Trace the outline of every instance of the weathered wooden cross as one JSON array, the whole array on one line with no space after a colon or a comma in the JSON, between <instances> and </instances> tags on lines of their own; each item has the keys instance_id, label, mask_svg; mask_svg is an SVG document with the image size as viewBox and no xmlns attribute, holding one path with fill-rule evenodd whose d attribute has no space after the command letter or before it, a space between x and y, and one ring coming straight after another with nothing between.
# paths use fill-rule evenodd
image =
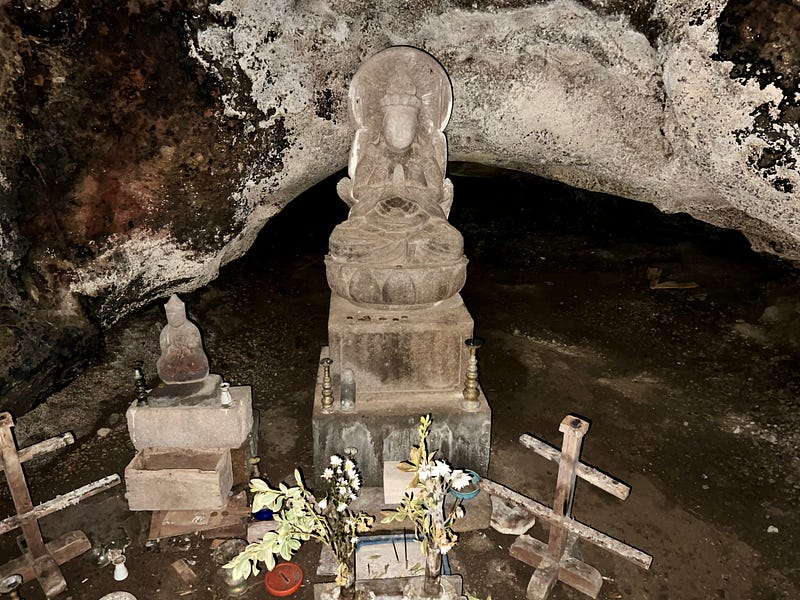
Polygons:
<instances>
[{"instance_id":1,"label":"weathered wooden cross","mask_svg":"<svg viewBox=\"0 0 800 600\"><path fill-rule=\"evenodd\" d=\"M10 413L3 411L0 415L0 454L7 481L17 514L0 521L0 535L18 527L22 529L24 537L23 555L0 566L0 581L15 575L20 575L24 582L36 577L47 598L53 598L66 590L67 584L58 566L92 548L85 534L78 530L69 532L45 545L37 519L77 503L86 498L118 484L121 479L116 474L104 478L34 507L30 495L21 463L74 442L73 436L68 433L18 451L12 431L13 419Z\"/></svg>"},{"instance_id":2,"label":"weathered wooden cross","mask_svg":"<svg viewBox=\"0 0 800 600\"><path fill-rule=\"evenodd\" d=\"M527 535L520 535L510 548L510 554L515 558L536 568L527 588L527 599L532 600L545 600L558 580L594 598L598 596L603 580L601 574L595 568L574 557L577 539L583 539L614 553L644 569L649 569L653 557L641 551L575 520L571 517L577 476L623 500L630 494L629 486L579 461L583 438L589 428L589 422L571 414L563 420L559 428L564 435L561 452L541 440L526 434L520 437L520 443L559 465L553 509L488 479L480 480L480 487L490 494L514 504L550 523L548 544Z\"/></svg>"}]
</instances>

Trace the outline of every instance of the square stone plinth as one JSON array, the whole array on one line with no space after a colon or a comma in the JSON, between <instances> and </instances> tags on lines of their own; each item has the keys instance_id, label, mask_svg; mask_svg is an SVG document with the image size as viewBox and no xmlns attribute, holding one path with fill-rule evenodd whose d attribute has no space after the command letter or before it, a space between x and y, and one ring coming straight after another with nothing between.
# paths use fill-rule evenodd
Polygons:
<instances>
[{"instance_id":1,"label":"square stone plinth","mask_svg":"<svg viewBox=\"0 0 800 600\"><path fill-rule=\"evenodd\" d=\"M408 460L411 448L419 443L418 429L420 416L431 413L433 420L428 439L428 450L439 450L439 456L447 460L453 467L472 469L481 476L488 475L491 435L491 410L481 390L477 412L468 412L460 409L461 393L439 394L434 397L426 394L403 394L401 402L389 395L376 402L362 402L357 393L356 410L350 413L342 412L336 403L336 410L330 414L322 413L321 386L317 383L312 420L314 447L314 468L315 484L321 485L321 474L328 465L330 455L352 456L362 474L365 486L383 487L383 462Z\"/></svg>"},{"instance_id":2,"label":"square stone plinth","mask_svg":"<svg viewBox=\"0 0 800 600\"><path fill-rule=\"evenodd\" d=\"M411 310L378 310L359 307L332 293L328 326L330 357L333 361L331 370L334 394L338 399L340 377L344 369L351 369L355 376L357 395L360 402L365 403L372 401L374 396L393 394L409 395L430 393L437 394L460 391L463 385L469 352L464 342L473 335L474 323L461 298L457 295L431 308Z\"/></svg>"},{"instance_id":3,"label":"square stone plinth","mask_svg":"<svg viewBox=\"0 0 800 600\"><path fill-rule=\"evenodd\" d=\"M220 509L225 506L232 486L232 469L229 449L199 450L180 448L150 448L139 451L125 469L126 496L130 510L177 510Z\"/></svg>"},{"instance_id":4,"label":"square stone plinth","mask_svg":"<svg viewBox=\"0 0 800 600\"><path fill-rule=\"evenodd\" d=\"M238 386L230 388L232 404L229 408L222 407L219 403L188 406L137 406L135 400L126 412L127 421L130 437L136 449L168 447L173 448L238 448L243 445L251 431L253 424L252 395L250 386Z\"/></svg>"}]
</instances>

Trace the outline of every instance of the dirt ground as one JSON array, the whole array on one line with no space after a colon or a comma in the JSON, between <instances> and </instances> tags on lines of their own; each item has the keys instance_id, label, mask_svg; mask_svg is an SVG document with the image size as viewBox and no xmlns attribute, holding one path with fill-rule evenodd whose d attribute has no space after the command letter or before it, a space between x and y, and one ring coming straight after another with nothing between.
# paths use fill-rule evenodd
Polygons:
<instances>
[{"instance_id":1,"label":"dirt ground","mask_svg":"<svg viewBox=\"0 0 800 600\"><path fill-rule=\"evenodd\" d=\"M464 299L486 344L480 354L480 377L493 411L491 478L549 505L552 501L556 468L517 443L525 431L561 445L558 423L570 412L592 421L582 459L631 484L632 494L624 503L580 481L577 487L574 516L653 555L653 567L646 572L592 546L583 545L583 558L605 576L601 599L754 599L800 598L800 518L797 511L800 482L797 346L800 341L800 296L797 270L773 258L753 254L740 236L677 215L663 216L649 205L585 193L517 174L499 179L455 176L456 199L451 220L464 234L470 264ZM234 384L252 385L255 405L261 412L260 450L264 474L273 482L285 478L295 466L311 472L311 398L320 347L325 344L329 294L322 261L330 231L346 215L333 190L335 177L300 197L269 224L247 256L225 268L216 282L185 297L191 318L201 326L213 370ZM72 384L18 421L17 436L22 446L71 429L79 441L50 460L31 463L27 471L35 503L111 473L121 473L133 454L123 414L133 397L132 362L143 359L148 376L154 376L163 310L156 305L122 321L107 332L105 353ZM46 537L81 527L96 544L127 543L129 579L116 584L110 567L98 568L88 553L63 566L74 600L94 600L114 590L130 591L140 600L227 597L207 542L194 536L146 549L142 531L149 515L128 512L120 486L42 521ZM466 591L479 598L522 599L532 570L507 555L514 538L489 529L464 533L450 557L454 573L462 574ZM318 547L309 543L297 556L307 575L296 599L310 600ZM648 267L662 268L661 281L697 282L695 289L651 289L646 275ZM184 557L200 577L191 589L178 578L169 563ZM0 538L0 561L18 555L12 533ZM559 583L551 598L565 600L585 597ZM253 579L245 598L267 598L262 581ZM44 598L35 581L21 588L26 600ZM1 491L0 509L13 513L7 491ZM546 540L546 528L537 523L532 534Z\"/></svg>"}]
</instances>

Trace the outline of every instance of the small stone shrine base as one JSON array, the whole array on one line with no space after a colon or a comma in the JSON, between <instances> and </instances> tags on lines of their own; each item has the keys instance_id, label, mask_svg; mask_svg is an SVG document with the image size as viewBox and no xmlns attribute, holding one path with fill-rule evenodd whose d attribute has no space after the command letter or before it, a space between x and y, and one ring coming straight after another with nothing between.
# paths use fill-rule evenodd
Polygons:
<instances>
[{"instance_id":1,"label":"small stone shrine base","mask_svg":"<svg viewBox=\"0 0 800 600\"><path fill-rule=\"evenodd\" d=\"M199 404L176 404L168 406L140 406L134 401L126 412L129 434L136 449L168 447L173 448L238 448L245 443L253 427L252 395L250 386L238 386L230 388L232 404L229 408L222 407L218 397Z\"/></svg>"},{"instance_id":2,"label":"small stone shrine base","mask_svg":"<svg viewBox=\"0 0 800 600\"><path fill-rule=\"evenodd\" d=\"M479 398L479 411L467 412L460 409L461 393L455 392L432 399L427 393L403 394L401 399L396 394L386 394L381 400L361 401L357 390L356 411L349 413L342 412L337 400L333 414L323 414L321 404L322 392L321 388L322 372L320 367L315 393L312 423L313 427L315 484L321 485L320 475L328 465L331 454L348 455L356 461L365 486L384 487L383 470L385 461L402 461L408 459L411 448L419 443L418 429L420 416L431 413L433 420L428 439L429 450L439 449L439 456L447 459L454 468L470 468L483 477L487 475L490 451L491 423L491 410L481 390ZM323 348L322 356L327 356L327 349Z\"/></svg>"},{"instance_id":3,"label":"small stone shrine base","mask_svg":"<svg viewBox=\"0 0 800 600\"><path fill-rule=\"evenodd\" d=\"M338 399L340 378L344 369L351 369L355 375L357 401L361 405L391 397L393 403L413 402L415 395L424 394L430 398L440 397L445 400L452 392L459 392L463 387L469 353L464 341L473 335L474 322L458 294L431 308L404 310L379 310L359 307L332 292L328 325L328 330L334 397Z\"/></svg>"},{"instance_id":4,"label":"small stone shrine base","mask_svg":"<svg viewBox=\"0 0 800 600\"><path fill-rule=\"evenodd\" d=\"M211 373L200 381L188 383L159 383L149 394L148 405L152 407L162 407L203 405L210 405L218 401L222 379L220 375Z\"/></svg>"},{"instance_id":5,"label":"small stone shrine base","mask_svg":"<svg viewBox=\"0 0 800 600\"><path fill-rule=\"evenodd\" d=\"M230 449L149 448L138 452L125 470L126 494L130 510L172 510L221 509L225 507L232 484L232 471Z\"/></svg>"}]
</instances>

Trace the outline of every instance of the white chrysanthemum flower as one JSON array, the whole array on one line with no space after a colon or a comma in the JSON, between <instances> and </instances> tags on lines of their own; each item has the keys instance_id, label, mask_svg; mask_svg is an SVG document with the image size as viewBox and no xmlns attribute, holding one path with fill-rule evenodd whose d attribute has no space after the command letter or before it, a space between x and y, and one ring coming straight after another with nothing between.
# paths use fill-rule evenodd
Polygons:
<instances>
[{"instance_id":1,"label":"white chrysanthemum flower","mask_svg":"<svg viewBox=\"0 0 800 600\"><path fill-rule=\"evenodd\" d=\"M341 512L340 513L345 511L347 507L347 504L344 502L340 502L336 508L337 512Z\"/></svg>"},{"instance_id":2,"label":"white chrysanthemum flower","mask_svg":"<svg viewBox=\"0 0 800 600\"><path fill-rule=\"evenodd\" d=\"M427 480L430 474L430 471L427 465L420 465L417 472L418 477L420 481L424 481Z\"/></svg>"},{"instance_id":3,"label":"white chrysanthemum flower","mask_svg":"<svg viewBox=\"0 0 800 600\"><path fill-rule=\"evenodd\" d=\"M332 455L330 458L330 464L333 466L340 466L343 462L341 458L337 455Z\"/></svg>"},{"instance_id":4,"label":"white chrysanthemum flower","mask_svg":"<svg viewBox=\"0 0 800 600\"><path fill-rule=\"evenodd\" d=\"M350 471L354 470L355 466L355 465L352 460L348 459L344 462L344 466L345 470Z\"/></svg>"},{"instance_id":5,"label":"white chrysanthemum flower","mask_svg":"<svg viewBox=\"0 0 800 600\"><path fill-rule=\"evenodd\" d=\"M356 473L352 479L351 478L350 485L353 490L359 490L361 485L360 478Z\"/></svg>"},{"instance_id":6,"label":"white chrysanthemum flower","mask_svg":"<svg viewBox=\"0 0 800 600\"><path fill-rule=\"evenodd\" d=\"M332 479L334 474L333 473L332 469L328 468L326 468L323 473L323 478L327 480L331 480Z\"/></svg>"},{"instance_id":7,"label":"white chrysanthemum flower","mask_svg":"<svg viewBox=\"0 0 800 600\"><path fill-rule=\"evenodd\" d=\"M327 507L327 502L328 504L327 498L323 498L318 504L318 505L321 510L325 510Z\"/></svg>"},{"instance_id":8,"label":"white chrysanthemum flower","mask_svg":"<svg viewBox=\"0 0 800 600\"><path fill-rule=\"evenodd\" d=\"M439 477L445 479L449 477L451 472L450 466L445 462L441 460L436 460L433 468L431 474L435 477Z\"/></svg>"},{"instance_id":9,"label":"white chrysanthemum flower","mask_svg":"<svg viewBox=\"0 0 800 600\"><path fill-rule=\"evenodd\" d=\"M470 475L465 472L460 470L455 470L457 471L453 471L450 481L451 486L456 490L460 490L467 486L471 481Z\"/></svg>"}]
</instances>

